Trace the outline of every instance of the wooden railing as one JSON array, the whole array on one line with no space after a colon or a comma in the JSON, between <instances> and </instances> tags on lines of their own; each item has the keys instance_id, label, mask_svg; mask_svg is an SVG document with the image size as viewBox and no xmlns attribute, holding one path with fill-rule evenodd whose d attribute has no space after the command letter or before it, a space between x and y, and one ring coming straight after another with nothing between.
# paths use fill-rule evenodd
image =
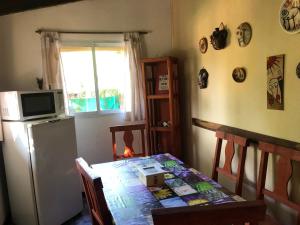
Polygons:
<instances>
[{"instance_id":1,"label":"wooden railing","mask_svg":"<svg viewBox=\"0 0 300 225\"><path fill-rule=\"evenodd\" d=\"M195 118L192 118L192 124L195 126L203 128L209 130L214 131L218 130L230 133L248 138L251 144L258 144L259 141L267 142L273 144L286 147L295 149L300 150L300 143L295 142L270 136L258 133L245 130L220 124L206 121Z\"/></svg>"}]
</instances>

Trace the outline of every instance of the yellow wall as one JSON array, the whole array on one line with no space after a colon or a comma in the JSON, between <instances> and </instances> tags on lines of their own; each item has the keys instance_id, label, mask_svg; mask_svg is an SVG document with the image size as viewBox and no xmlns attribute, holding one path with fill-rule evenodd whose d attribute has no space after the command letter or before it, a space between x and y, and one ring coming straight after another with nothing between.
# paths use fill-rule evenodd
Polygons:
<instances>
[{"instance_id":1,"label":"yellow wall","mask_svg":"<svg viewBox=\"0 0 300 225\"><path fill-rule=\"evenodd\" d=\"M300 122L300 82L295 73L296 66L300 61L299 49L300 43L300 34L291 35L284 32L279 25L279 10L282 0L173 0L173 34L172 38L174 50L173 54L179 57L183 66L183 93L184 99L182 120L185 124L185 132L189 138L185 140L187 158L190 163L210 176L215 140L213 132L191 126L190 117L194 117L272 136L290 140L300 142L299 126ZM278 54L285 54L285 74L284 95L285 107L284 111L272 110L267 110L266 93L266 57ZM222 22L227 26L230 32L227 47L223 50L215 51L210 44L207 53L203 55L198 49L199 39L205 35L208 39L213 30ZM252 42L245 48L239 47L234 33L239 24L246 21L251 24L253 31ZM259 153L251 147L247 158L246 173L246 179L254 183L256 178L259 161ZM203 66L209 71L209 81L208 88L200 90L197 84L197 74ZM244 83L234 83L231 73L236 66L244 66L247 71L247 77ZM300 179L296 178L293 182L291 190L293 196L296 200L300 200L299 185ZM268 185L272 189L273 180L273 166L271 162L268 179ZM281 217L285 224L291 224L291 216L285 212ZM277 215L280 210L276 205L273 209Z\"/></svg>"}]
</instances>

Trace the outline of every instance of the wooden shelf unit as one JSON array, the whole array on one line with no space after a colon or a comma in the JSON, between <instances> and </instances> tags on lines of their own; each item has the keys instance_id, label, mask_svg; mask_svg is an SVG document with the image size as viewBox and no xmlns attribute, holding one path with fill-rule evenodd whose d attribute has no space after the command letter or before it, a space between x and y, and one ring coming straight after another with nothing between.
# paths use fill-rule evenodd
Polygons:
<instances>
[{"instance_id":1,"label":"wooden shelf unit","mask_svg":"<svg viewBox=\"0 0 300 225\"><path fill-rule=\"evenodd\" d=\"M169 153L177 157L181 158L180 137L179 99L179 89L178 68L177 59L173 57L163 57L159 58L151 58L143 59L141 63L143 75L144 87L144 93L146 113L146 122L148 145L149 154ZM163 127L162 125L163 121L168 123L168 127Z\"/></svg>"}]
</instances>

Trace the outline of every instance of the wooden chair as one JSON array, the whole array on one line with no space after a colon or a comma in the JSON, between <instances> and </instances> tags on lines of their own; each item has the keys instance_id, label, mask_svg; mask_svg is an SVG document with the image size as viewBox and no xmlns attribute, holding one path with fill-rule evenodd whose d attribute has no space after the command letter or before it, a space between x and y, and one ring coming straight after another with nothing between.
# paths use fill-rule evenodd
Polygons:
<instances>
[{"instance_id":1,"label":"wooden chair","mask_svg":"<svg viewBox=\"0 0 300 225\"><path fill-rule=\"evenodd\" d=\"M244 175L244 171L248 142L247 138L227 133L220 131L216 131L217 143L216 142L215 156L213 164L212 180L213 178L216 182L218 179L218 172L229 178L235 182L235 193L240 196L242 192L242 187ZM240 153L238 165L237 174L232 174L232 162L235 152L235 144L238 144L238 149ZM222 143L225 139L227 142L225 149L225 162L223 168L219 167L220 158L222 147Z\"/></svg>"},{"instance_id":2,"label":"wooden chair","mask_svg":"<svg viewBox=\"0 0 300 225\"><path fill-rule=\"evenodd\" d=\"M300 225L300 204L298 204L289 200L288 191L288 183L292 176L292 161L296 161L300 162L300 152L294 149L288 148L267 143L263 142L259 142L259 147L258 147L261 151L261 159L260 164L259 175L257 185L257 199L263 200L265 195L297 211L298 213L298 218L297 225ZM267 190L265 186L266 177L267 173L268 157L270 153L279 156L279 158L276 164L276 169L274 189L273 191ZM267 216L263 224L279 224L275 221L269 216Z\"/></svg>"},{"instance_id":3,"label":"wooden chair","mask_svg":"<svg viewBox=\"0 0 300 225\"><path fill-rule=\"evenodd\" d=\"M235 225L248 224L255 225L265 217L266 207L263 201L247 201L243 202L239 202L217 205L203 206L199 205L186 207L166 208L153 209L152 214L154 225Z\"/></svg>"},{"instance_id":4,"label":"wooden chair","mask_svg":"<svg viewBox=\"0 0 300 225\"><path fill-rule=\"evenodd\" d=\"M145 124L137 124L133 125L127 125L110 127L110 131L112 134L112 143L113 159L116 160L125 158L134 157L146 156L145 145L145 137L144 133L145 129ZM135 153L133 147L133 143L134 137L132 131L134 131L135 130L140 130L141 139L142 143L142 152L140 153ZM124 132L123 138L125 145L124 153L120 155L117 154L116 136L116 132Z\"/></svg>"},{"instance_id":5,"label":"wooden chair","mask_svg":"<svg viewBox=\"0 0 300 225\"><path fill-rule=\"evenodd\" d=\"M93 225L113 225L112 218L111 214L108 208L104 195L103 191L103 187L101 179L99 176L95 175L93 169L89 167L87 163L82 158L78 158L77 160L76 158L76 163L77 169L82 179L86 196Z\"/></svg>"}]
</instances>

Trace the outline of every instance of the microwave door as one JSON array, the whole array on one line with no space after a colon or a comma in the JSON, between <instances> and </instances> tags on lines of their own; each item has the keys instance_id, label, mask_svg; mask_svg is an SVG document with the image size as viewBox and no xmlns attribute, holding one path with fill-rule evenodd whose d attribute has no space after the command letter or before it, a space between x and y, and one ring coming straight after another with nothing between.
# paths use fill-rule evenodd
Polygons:
<instances>
[{"instance_id":1,"label":"microwave door","mask_svg":"<svg viewBox=\"0 0 300 225\"><path fill-rule=\"evenodd\" d=\"M32 119L36 117L40 117L41 115L50 116L55 113L55 101L53 92L45 92L43 93L32 93L26 94L28 93L22 94L20 95L22 106L23 118L25 118Z\"/></svg>"}]
</instances>

